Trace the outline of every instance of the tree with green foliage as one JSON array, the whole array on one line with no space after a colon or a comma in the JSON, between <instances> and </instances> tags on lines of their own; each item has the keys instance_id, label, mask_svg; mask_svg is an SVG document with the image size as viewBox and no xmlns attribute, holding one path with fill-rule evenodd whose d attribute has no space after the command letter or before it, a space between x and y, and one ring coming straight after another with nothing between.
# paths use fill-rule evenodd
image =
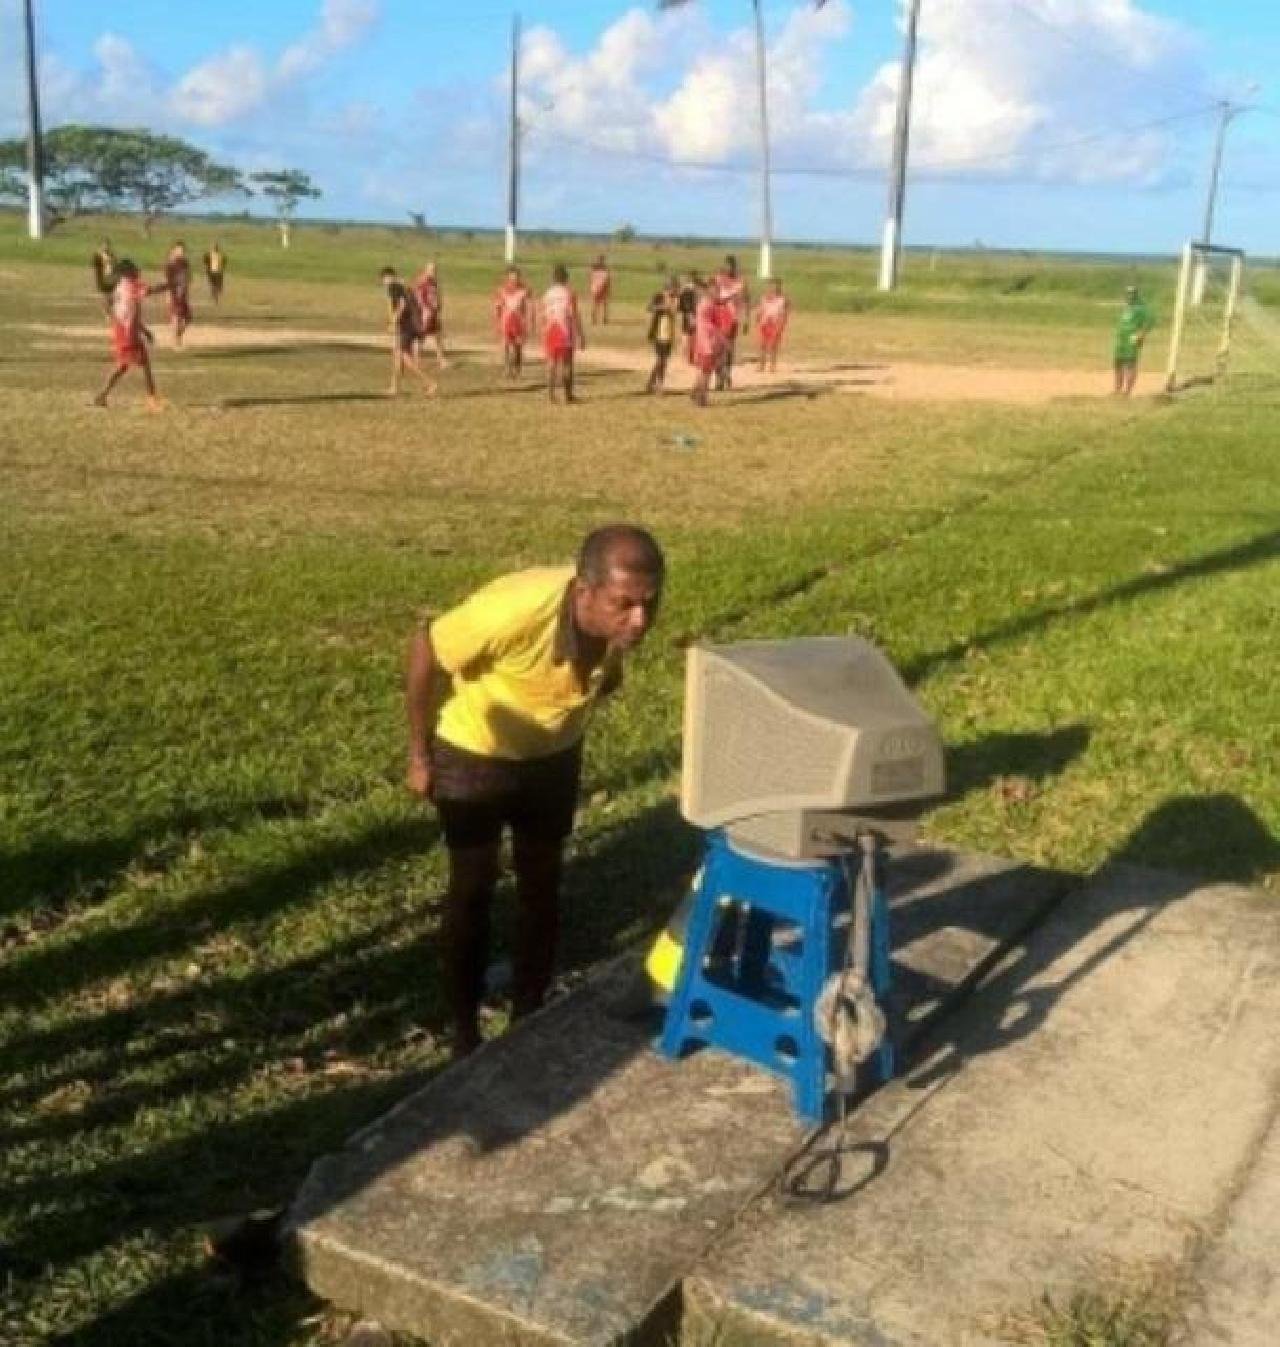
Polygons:
<instances>
[{"instance_id":1,"label":"tree with green foliage","mask_svg":"<svg viewBox=\"0 0 1280 1347\"><path fill-rule=\"evenodd\" d=\"M314 184L306 172L295 169L283 169L274 171L262 171L251 174L249 179L260 193L274 202L281 241L281 247L289 247L293 219L301 200L321 197L321 192Z\"/></svg>"},{"instance_id":2,"label":"tree with green foliage","mask_svg":"<svg viewBox=\"0 0 1280 1347\"><path fill-rule=\"evenodd\" d=\"M245 193L240 171L219 163L202 150L178 138L141 130L67 124L47 132L42 138L47 199L55 215L64 218L92 210L134 211L140 214L148 236L156 217L186 202ZM21 167L25 162L25 140L11 139L0 142L0 195L14 196L26 191Z\"/></svg>"}]
</instances>

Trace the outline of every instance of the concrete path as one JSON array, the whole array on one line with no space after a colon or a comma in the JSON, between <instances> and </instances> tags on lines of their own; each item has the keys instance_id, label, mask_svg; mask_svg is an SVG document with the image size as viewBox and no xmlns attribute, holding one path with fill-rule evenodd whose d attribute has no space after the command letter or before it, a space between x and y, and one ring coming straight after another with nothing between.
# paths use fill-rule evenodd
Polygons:
<instances>
[{"instance_id":1,"label":"concrete path","mask_svg":"<svg viewBox=\"0 0 1280 1347\"><path fill-rule=\"evenodd\" d=\"M859 1105L844 1133L802 1137L780 1084L711 1051L671 1066L648 1051L646 1031L603 1014L608 981L595 983L445 1074L313 1173L293 1210L294 1255L315 1291L443 1347L530 1344L700 1343L963 1347L1026 1340L1045 1292L1064 1305L1075 1290L1163 1286L1186 1308L1190 1347L1271 1347L1280 1317L1280 1131L1274 1130L1280 1081L1280 903L1252 891L1117 865L1065 896L1062 878L987 860L919 851L893 866L898 1037L907 1043L908 1074ZM957 1004L956 988L977 978L977 990Z\"/></svg>"},{"instance_id":2,"label":"concrete path","mask_svg":"<svg viewBox=\"0 0 1280 1347\"><path fill-rule=\"evenodd\" d=\"M675 1066L650 1051L651 1027L611 1019L605 1009L614 979L605 976L448 1071L313 1172L292 1211L294 1256L309 1285L321 1295L442 1347L495 1343L618 1344L642 1326L660 1342L662 1325L675 1323L679 1282L771 1182L805 1138L781 1083L718 1053L702 1052ZM965 980L978 975L1064 888L1060 877L1001 861L916 850L890 867L900 975L894 1013L900 1040L923 1031Z\"/></svg>"},{"instance_id":3,"label":"concrete path","mask_svg":"<svg viewBox=\"0 0 1280 1347\"><path fill-rule=\"evenodd\" d=\"M1231 1239L1210 1256L1204 1270L1215 1280L1201 1343L1216 1323L1230 1343L1276 1342L1274 1266L1263 1251L1280 1233L1271 1129L1280 1075L1280 904L1245 889L1192 883L1130 866L1114 866L1059 905L957 1015L942 1023L911 1075L860 1108L847 1135L838 1201L821 1207L770 1195L754 1207L684 1281L689 1315L749 1343L857 1343L885 1347L960 1347L1005 1341L1046 1291L1063 1304L1075 1289L1179 1282L1226 1222ZM1248 1285L1254 1308L1242 1311L1237 1292ZM1264 1283L1272 1310L1253 1294Z\"/></svg>"}]
</instances>

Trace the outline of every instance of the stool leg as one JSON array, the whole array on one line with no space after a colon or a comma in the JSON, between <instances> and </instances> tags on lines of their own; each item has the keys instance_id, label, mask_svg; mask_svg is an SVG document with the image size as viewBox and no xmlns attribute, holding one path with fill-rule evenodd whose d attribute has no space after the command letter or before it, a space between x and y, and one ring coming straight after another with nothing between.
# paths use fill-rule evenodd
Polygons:
<instances>
[{"instance_id":1,"label":"stool leg","mask_svg":"<svg viewBox=\"0 0 1280 1347\"><path fill-rule=\"evenodd\" d=\"M706 955L715 926L716 908L720 890L719 869L714 851L709 849L704 863L702 877L691 906L679 971L669 1002L659 1045L664 1055L675 1059L681 1055L688 1040L689 1011L693 998L693 987Z\"/></svg>"},{"instance_id":2,"label":"stool leg","mask_svg":"<svg viewBox=\"0 0 1280 1347\"><path fill-rule=\"evenodd\" d=\"M890 915L887 895L883 882L883 867L878 856L871 893L871 927L870 974L873 990L881 1007L887 1009L892 983ZM886 1083L893 1078L896 1068L894 1046L887 1033L876 1055L876 1061L879 1083Z\"/></svg>"},{"instance_id":3,"label":"stool leg","mask_svg":"<svg viewBox=\"0 0 1280 1347\"><path fill-rule=\"evenodd\" d=\"M798 1058L794 1080L796 1111L809 1123L820 1124L825 1113L827 1060L827 1049L818 1033L814 1018L814 1009L833 964L832 915L832 888L829 875L817 879L803 934L804 951L802 963L800 1011L797 1035Z\"/></svg>"}]
</instances>

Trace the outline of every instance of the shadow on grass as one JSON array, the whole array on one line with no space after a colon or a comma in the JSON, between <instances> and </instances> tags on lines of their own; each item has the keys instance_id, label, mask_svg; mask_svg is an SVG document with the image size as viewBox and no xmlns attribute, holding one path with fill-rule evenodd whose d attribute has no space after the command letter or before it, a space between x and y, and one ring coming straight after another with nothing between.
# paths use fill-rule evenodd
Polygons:
<instances>
[{"instance_id":1,"label":"shadow on grass","mask_svg":"<svg viewBox=\"0 0 1280 1347\"><path fill-rule=\"evenodd\" d=\"M830 394L835 390L836 384L791 384L758 393L733 392L727 405L736 408L751 407L767 403L800 399L812 401ZM852 383L846 386L856 386Z\"/></svg>"},{"instance_id":2,"label":"shadow on grass","mask_svg":"<svg viewBox=\"0 0 1280 1347\"><path fill-rule=\"evenodd\" d=\"M1280 530L1270 530L1241 543L1180 562L1157 574L1143 574L1102 589L1093 594L1055 604L996 625L987 631L922 655L903 666L902 673L911 684L921 681L938 668L962 660L973 650L986 651L1035 633L1060 620L1084 616L1152 594L1158 594L1182 584L1268 563L1280 555Z\"/></svg>"},{"instance_id":3,"label":"shadow on grass","mask_svg":"<svg viewBox=\"0 0 1280 1347\"><path fill-rule=\"evenodd\" d=\"M314 353L358 353L375 354L384 353L383 347L369 342L334 340L318 340L289 343L265 343L230 346L208 346L200 345L188 348L202 359L228 361L261 357L304 356Z\"/></svg>"},{"instance_id":4,"label":"shadow on grass","mask_svg":"<svg viewBox=\"0 0 1280 1347\"><path fill-rule=\"evenodd\" d=\"M433 1071L407 1071L356 1083L324 1073L325 1045L336 1041L348 1057L396 1048L408 1024L429 1030L443 1026L444 1007L434 934L410 943L397 942L394 922L281 968L152 997L124 1010L35 1035L18 1045L18 1059L32 1069L45 1093L54 1081L43 1065L83 1080L86 1047L114 1044L98 1074L104 1090L124 1062L135 1071L142 1055L128 1049L137 1037L161 1078L92 1100L79 1116L40 1121L5 1140L67 1144L173 1099L175 1087L193 1099L216 1100L305 1054L310 1064L306 1098L274 1099L252 1115L213 1122L94 1164L85 1154L75 1173L52 1169L11 1184L8 1197L31 1215L0 1261L33 1302L50 1273L138 1234L182 1242L194 1225L287 1200L317 1156L336 1150L352 1133L429 1079ZM666 804L585 839L565 878L565 966L570 970L608 955L632 924L657 920L693 865L696 837ZM158 1282L85 1328L56 1340L81 1347L190 1340L196 1329L212 1342L273 1344L297 1341L299 1317L315 1304L283 1282L255 1293L228 1294L211 1269ZM283 873L276 869L253 886L257 898L283 887L289 902L340 868L369 868L429 843L423 829L392 826L338 847L320 847ZM538 1120L475 1116L468 1125L485 1144L507 1144ZM629 1028L620 1036L610 1070L644 1047L648 1039ZM248 886L236 886L220 899L237 912L252 909ZM144 949L170 942L170 928L145 925ZM106 950L109 967L123 967L128 950L113 938ZM591 1076L552 1108L568 1108L599 1080ZM337 1007L346 1010L347 1022L329 1038L323 1030ZM50 964L45 971L65 984L80 980ZM208 1059L191 1070L187 1056L204 1053Z\"/></svg>"},{"instance_id":5,"label":"shadow on grass","mask_svg":"<svg viewBox=\"0 0 1280 1347\"><path fill-rule=\"evenodd\" d=\"M242 805L203 810L193 809L146 820L124 834L85 838L41 837L19 850L0 849L0 873L6 878L0 897L0 917L34 909L55 919L69 904L90 905L100 900L129 868L138 863L163 866L177 858L193 835L215 828L233 827L249 821L304 817L309 803L298 797L279 797Z\"/></svg>"},{"instance_id":6,"label":"shadow on grass","mask_svg":"<svg viewBox=\"0 0 1280 1347\"><path fill-rule=\"evenodd\" d=\"M322 393L281 396L234 397L222 399L211 405L220 409L239 410L266 407L299 406L364 403L385 403L393 400L384 393L368 392L348 392L344 393Z\"/></svg>"},{"instance_id":7,"label":"shadow on grass","mask_svg":"<svg viewBox=\"0 0 1280 1347\"><path fill-rule=\"evenodd\" d=\"M254 920L307 900L317 888L344 874L358 874L397 859L410 857L430 844L434 831L425 821L390 822L355 838L339 840L308 849L285 861L255 870L249 877L176 902L153 904L150 915L130 924L96 931L33 950L0 970L0 999L13 1006L40 1004L94 982L120 976L141 962L175 953L191 944L193 932L204 938L219 929L243 920Z\"/></svg>"}]
</instances>

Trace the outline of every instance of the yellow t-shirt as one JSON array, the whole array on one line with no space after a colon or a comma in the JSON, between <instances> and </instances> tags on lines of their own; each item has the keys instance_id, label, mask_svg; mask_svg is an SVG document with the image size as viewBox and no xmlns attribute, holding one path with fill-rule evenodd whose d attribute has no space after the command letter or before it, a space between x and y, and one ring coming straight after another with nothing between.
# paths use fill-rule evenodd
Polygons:
<instances>
[{"instance_id":1,"label":"yellow t-shirt","mask_svg":"<svg viewBox=\"0 0 1280 1347\"><path fill-rule=\"evenodd\" d=\"M583 737L591 706L603 690L617 682L618 657L610 655L581 682L574 664L574 629L569 619L566 597L575 569L566 566L522 571L497 579L430 624L430 638L436 661L451 677L451 689L441 709L435 734L455 747L484 756L523 760L547 756L572 747Z\"/></svg>"}]
</instances>

